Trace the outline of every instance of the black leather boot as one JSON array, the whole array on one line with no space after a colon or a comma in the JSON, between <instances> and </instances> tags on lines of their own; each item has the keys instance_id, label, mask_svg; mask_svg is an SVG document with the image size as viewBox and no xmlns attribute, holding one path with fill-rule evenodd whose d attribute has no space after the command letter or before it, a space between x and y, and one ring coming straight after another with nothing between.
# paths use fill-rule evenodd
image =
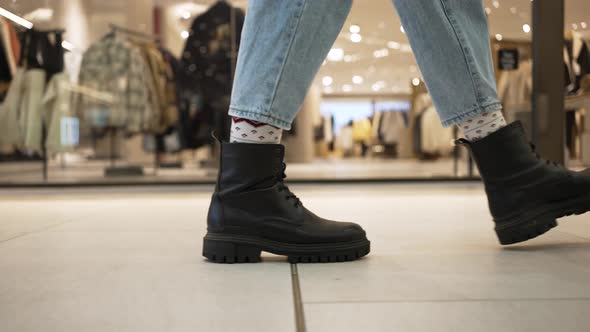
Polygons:
<instances>
[{"instance_id":1,"label":"black leather boot","mask_svg":"<svg viewBox=\"0 0 590 332\"><path fill-rule=\"evenodd\" d=\"M358 224L325 220L308 211L283 182L285 178L284 147L278 144L221 143L221 156L219 176L208 214L208 232L204 239L203 255L212 261L220 263L232 263L259 262L261 251L288 256L289 262L335 262L355 260L368 254L370 250L370 243L367 239L364 231Z\"/></svg>"},{"instance_id":2,"label":"black leather boot","mask_svg":"<svg viewBox=\"0 0 590 332\"><path fill-rule=\"evenodd\" d=\"M461 139L458 143L468 146L477 164L486 189L490 210L496 224L495 229L501 244L506 245L525 241L543 234L557 225L557 218L575 214L581 214L590 210L590 169L580 172L573 172L555 163L541 159L527 139L521 123L515 122L474 143Z\"/></svg>"}]
</instances>

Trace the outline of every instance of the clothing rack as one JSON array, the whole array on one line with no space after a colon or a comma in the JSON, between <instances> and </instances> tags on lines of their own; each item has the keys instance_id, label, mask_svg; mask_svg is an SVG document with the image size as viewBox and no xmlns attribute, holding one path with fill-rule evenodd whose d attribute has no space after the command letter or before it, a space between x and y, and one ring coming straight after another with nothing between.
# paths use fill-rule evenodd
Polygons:
<instances>
[{"instance_id":1,"label":"clothing rack","mask_svg":"<svg viewBox=\"0 0 590 332\"><path fill-rule=\"evenodd\" d=\"M105 176L109 177L124 176L144 176L144 170L142 166L131 165L127 166L116 166L116 161L117 157L115 151L115 147L119 128L113 127L108 128L110 144L109 152L110 160L110 167L105 168L104 172Z\"/></svg>"},{"instance_id":2,"label":"clothing rack","mask_svg":"<svg viewBox=\"0 0 590 332\"><path fill-rule=\"evenodd\" d=\"M117 33L119 32L137 37L154 40L155 41L160 41L160 36L155 35L142 32L124 27L111 23L109 26L111 30L111 33Z\"/></svg>"}]
</instances>

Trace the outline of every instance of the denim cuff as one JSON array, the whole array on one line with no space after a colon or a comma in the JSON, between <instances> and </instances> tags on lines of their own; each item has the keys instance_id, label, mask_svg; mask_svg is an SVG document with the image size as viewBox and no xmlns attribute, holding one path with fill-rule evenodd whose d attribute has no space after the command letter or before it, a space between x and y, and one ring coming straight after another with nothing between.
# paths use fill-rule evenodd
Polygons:
<instances>
[{"instance_id":1,"label":"denim cuff","mask_svg":"<svg viewBox=\"0 0 590 332\"><path fill-rule=\"evenodd\" d=\"M261 110L247 110L234 106L230 106L229 115L232 116L247 119L264 123L269 124L284 130L290 130L292 121L286 120L270 114L265 113Z\"/></svg>"},{"instance_id":2,"label":"denim cuff","mask_svg":"<svg viewBox=\"0 0 590 332\"><path fill-rule=\"evenodd\" d=\"M454 117L450 119L443 120L442 123L443 127L449 127L463 122L471 118L486 112L501 110L503 109L501 102L496 99L481 104L475 108L467 110L462 114Z\"/></svg>"}]
</instances>

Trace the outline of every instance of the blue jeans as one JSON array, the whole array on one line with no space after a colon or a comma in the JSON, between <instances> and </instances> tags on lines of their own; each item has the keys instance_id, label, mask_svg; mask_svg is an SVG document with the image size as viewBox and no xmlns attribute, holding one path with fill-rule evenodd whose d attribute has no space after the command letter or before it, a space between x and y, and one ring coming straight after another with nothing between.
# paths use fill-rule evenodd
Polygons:
<instances>
[{"instance_id":1,"label":"blue jeans","mask_svg":"<svg viewBox=\"0 0 590 332\"><path fill-rule=\"evenodd\" d=\"M229 115L267 123L289 130L294 118L301 106L311 83L342 27L351 7L352 0L250 0L242 36ZM497 95L486 14L481 0L393 0L417 60L425 82L444 126L454 125L483 112L502 109Z\"/></svg>"}]
</instances>

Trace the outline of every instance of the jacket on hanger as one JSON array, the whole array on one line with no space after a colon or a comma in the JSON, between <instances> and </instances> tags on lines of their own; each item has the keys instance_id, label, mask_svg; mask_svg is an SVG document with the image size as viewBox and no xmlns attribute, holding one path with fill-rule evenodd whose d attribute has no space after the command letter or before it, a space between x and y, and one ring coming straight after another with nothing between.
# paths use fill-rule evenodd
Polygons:
<instances>
[{"instance_id":1,"label":"jacket on hanger","mask_svg":"<svg viewBox=\"0 0 590 332\"><path fill-rule=\"evenodd\" d=\"M87 95L78 95L75 106L80 118L85 120L92 128L119 127L131 134L151 130L151 121L154 111L149 101L149 89L146 83L150 79L148 75L149 69L139 50L133 47L124 39L116 35L110 35L91 46L83 55L79 78L79 84L86 89L108 95L112 98L110 103L98 98Z\"/></svg>"},{"instance_id":2,"label":"jacket on hanger","mask_svg":"<svg viewBox=\"0 0 590 332\"><path fill-rule=\"evenodd\" d=\"M232 64L238 52L241 34L245 16L242 10L232 7L227 1L218 1L205 12L196 18L190 27L190 34L187 39L181 60L191 82L186 82L187 84L200 86L206 99L226 99L228 104L232 86ZM232 15L235 15L235 25L232 26ZM235 39L235 51L231 45Z\"/></svg>"}]
</instances>

